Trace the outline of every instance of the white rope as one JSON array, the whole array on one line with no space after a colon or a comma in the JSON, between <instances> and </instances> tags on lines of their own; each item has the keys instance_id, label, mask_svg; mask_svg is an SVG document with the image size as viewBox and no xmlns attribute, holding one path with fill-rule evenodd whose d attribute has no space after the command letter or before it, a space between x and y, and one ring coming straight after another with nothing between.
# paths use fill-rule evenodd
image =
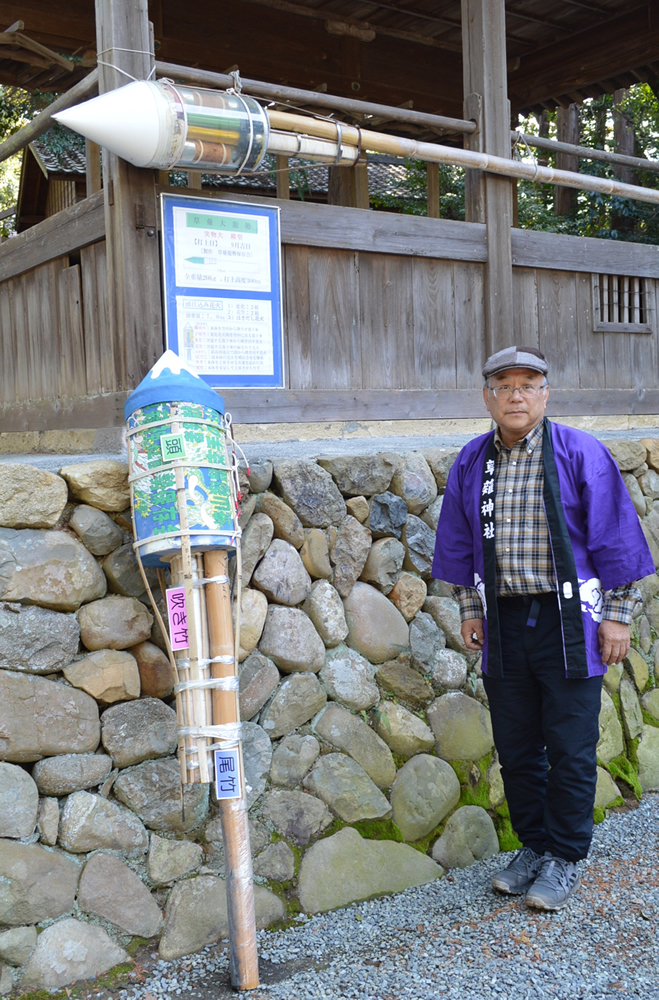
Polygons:
<instances>
[{"instance_id":1,"label":"white rope","mask_svg":"<svg viewBox=\"0 0 659 1000\"><path fill-rule=\"evenodd\" d=\"M215 689L227 691L235 691L239 690L239 679L236 675L222 678L212 678L200 680L184 681L174 686L174 692L178 693L185 690L211 689Z\"/></svg>"},{"instance_id":2,"label":"white rope","mask_svg":"<svg viewBox=\"0 0 659 1000\"><path fill-rule=\"evenodd\" d=\"M202 587L208 584L212 584L225 585L230 583L229 577L225 575L219 575L211 578L203 578L192 582L193 587Z\"/></svg>"},{"instance_id":3,"label":"white rope","mask_svg":"<svg viewBox=\"0 0 659 1000\"><path fill-rule=\"evenodd\" d=\"M233 656L225 655L221 655L213 658L200 658L195 662L203 669L211 663L233 664L235 660ZM176 662L178 669L189 669L191 662L190 658L176 658Z\"/></svg>"},{"instance_id":4,"label":"white rope","mask_svg":"<svg viewBox=\"0 0 659 1000\"><path fill-rule=\"evenodd\" d=\"M142 82L142 78L137 78L125 70L113 63L105 61L99 58L100 55L115 51L125 52L133 54L143 54L148 56L153 59L155 54L148 50L140 50L115 46L102 50L97 54L97 64L103 66L113 69L127 77L134 82ZM146 80L149 80L155 76L155 61Z\"/></svg>"},{"instance_id":5,"label":"white rope","mask_svg":"<svg viewBox=\"0 0 659 1000\"><path fill-rule=\"evenodd\" d=\"M242 736L242 723L225 723L227 724L192 727L183 727L178 730L179 736L204 737L212 737L224 743L230 741L237 742L241 740Z\"/></svg>"}]
</instances>

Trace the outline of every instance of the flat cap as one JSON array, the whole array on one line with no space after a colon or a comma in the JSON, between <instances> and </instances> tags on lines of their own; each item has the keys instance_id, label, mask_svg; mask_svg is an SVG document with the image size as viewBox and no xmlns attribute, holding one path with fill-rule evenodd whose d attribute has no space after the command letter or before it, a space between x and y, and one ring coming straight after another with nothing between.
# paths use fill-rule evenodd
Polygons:
<instances>
[{"instance_id":1,"label":"flat cap","mask_svg":"<svg viewBox=\"0 0 659 1000\"><path fill-rule=\"evenodd\" d=\"M548 371L548 365L544 355L535 348L526 346L511 346L492 355L488 358L482 370L485 379L501 371L512 368L524 368L531 369L545 375Z\"/></svg>"}]
</instances>

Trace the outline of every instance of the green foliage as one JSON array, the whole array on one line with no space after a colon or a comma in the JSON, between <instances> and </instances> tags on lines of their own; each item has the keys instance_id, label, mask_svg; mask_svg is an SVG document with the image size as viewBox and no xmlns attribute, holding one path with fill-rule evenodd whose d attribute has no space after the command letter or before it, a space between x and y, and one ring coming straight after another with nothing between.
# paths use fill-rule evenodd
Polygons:
<instances>
[{"instance_id":1,"label":"green foliage","mask_svg":"<svg viewBox=\"0 0 659 1000\"><path fill-rule=\"evenodd\" d=\"M593 817L595 825L603 822L606 817L606 810L600 807L595 807L594 810Z\"/></svg>"},{"instance_id":2,"label":"green foliage","mask_svg":"<svg viewBox=\"0 0 659 1000\"><path fill-rule=\"evenodd\" d=\"M427 215L427 166L425 162L414 160L404 160L405 177L392 183L392 192L387 194L371 197L370 201L374 208L394 210L404 214ZM440 177L440 211L442 218L458 220L464 220L464 170L453 166L441 164L439 169Z\"/></svg>"}]
</instances>

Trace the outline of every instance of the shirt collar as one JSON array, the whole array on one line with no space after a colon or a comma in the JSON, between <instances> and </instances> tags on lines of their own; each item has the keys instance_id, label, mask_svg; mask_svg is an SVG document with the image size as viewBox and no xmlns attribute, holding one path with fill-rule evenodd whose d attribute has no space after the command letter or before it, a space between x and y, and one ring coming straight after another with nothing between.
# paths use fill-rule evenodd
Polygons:
<instances>
[{"instance_id":1,"label":"shirt collar","mask_svg":"<svg viewBox=\"0 0 659 1000\"><path fill-rule=\"evenodd\" d=\"M529 456L531 456L536 448L541 443L543 436L544 422L541 420L525 437L516 443L515 447L520 447L524 445ZM502 449L512 452L512 449L508 449L501 439L498 425L495 432L494 442L498 452L500 453Z\"/></svg>"}]
</instances>

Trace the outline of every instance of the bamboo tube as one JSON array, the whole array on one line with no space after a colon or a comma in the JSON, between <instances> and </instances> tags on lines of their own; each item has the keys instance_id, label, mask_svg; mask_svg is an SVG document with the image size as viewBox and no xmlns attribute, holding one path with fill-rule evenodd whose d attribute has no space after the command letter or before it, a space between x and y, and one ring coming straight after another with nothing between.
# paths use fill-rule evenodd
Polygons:
<instances>
[{"instance_id":1,"label":"bamboo tube","mask_svg":"<svg viewBox=\"0 0 659 1000\"><path fill-rule=\"evenodd\" d=\"M227 902L230 936L230 960L232 985L238 990L249 990L259 986L258 959L247 806L244 792L241 798L220 801L220 810L225 856ZM206 593L210 647L210 657L234 657L234 648L230 588L228 582L207 584ZM213 725L239 723L238 692L212 689ZM224 550L212 550L204 554L204 569L206 578L223 577L228 580L228 553ZM211 663L212 677L229 677L236 674L236 662L231 663ZM241 783L243 788L242 748L240 748Z\"/></svg>"},{"instance_id":2,"label":"bamboo tube","mask_svg":"<svg viewBox=\"0 0 659 1000\"><path fill-rule=\"evenodd\" d=\"M473 151L389 135L364 129L361 134L363 150L487 171L498 175L619 196L652 204L659 204L659 190L626 184L611 178L601 178L575 172L556 169ZM282 116L286 118L286 128L300 134L298 153L311 159L336 162L336 157L341 153L339 163L356 162L358 129L341 125L341 146L336 142L337 132L336 125L328 121L277 112L267 111L273 127L267 149L276 153L296 154L298 140L289 132L276 131L276 123L283 123ZM333 131L334 141L326 137L328 128ZM320 137L306 139L305 135Z\"/></svg>"}]
</instances>

